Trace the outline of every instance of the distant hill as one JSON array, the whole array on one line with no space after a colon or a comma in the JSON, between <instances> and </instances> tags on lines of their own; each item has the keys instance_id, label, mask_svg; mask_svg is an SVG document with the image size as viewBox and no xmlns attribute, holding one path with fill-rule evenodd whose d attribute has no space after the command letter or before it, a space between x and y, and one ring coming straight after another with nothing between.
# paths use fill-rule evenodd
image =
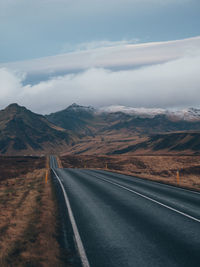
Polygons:
<instances>
[{"instance_id":1,"label":"distant hill","mask_svg":"<svg viewBox=\"0 0 200 267\"><path fill-rule=\"evenodd\" d=\"M155 153L157 152L162 153L160 152L167 153L174 152L179 153L183 152L187 153L200 154L200 132L178 132L176 133L160 134L156 134L149 137L146 141L125 147L122 149L116 150L110 153L111 154L116 154L139 153Z\"/></svg>"},{"instance_id":2,"label":"distant hill","mask_svg":"<svg viewBox=\"0 0 200 267\"><path fill-rule=\"evenodd\" d=\"M51 124L44 116L36 114L17 104L11 104L5 109L0 111L0 154L30 154L41 153L49 151L59 151L64 145L65 147L73 141L73 139L70 133Z\"/></svg>"},{"instance_id":3,"label":"distant hill","mask_svg":"<svg viewBox=\"0 0 200 267\"><path fill-rule=\"evenodd\" d=\"M128 118L124 120L120 120L119 122L113 124L110 128L116 130L127 129L130 131L135 131L139 133L147 134L163 132L179 131L183 131L200 130L200 120L191 121L179 119L180 120L174 120L165 115L157 115L153 117L146 117L146 118L138 116L131 116Z\"/></svg>"},{"instance_id":4,"label":"distant hill","mask_svg":"<svg viewBox=\"0 0 200 267\"><path fill-rule=\"evenodd\" d=\"M200 109L190 109L182 111L172 112L166 111L159 109L128 109L116 107L110 107L103 109L97 110L91 107L85 107L74 104L63 110L46 116L49 121L61 127L74 132L74 134L81 136L79 137L91 136L109 131L127 131L131 133L149 134L154 133L177 131L181 131L200 130Z\"/></svg>"},{"instance_id":5,"label":"distant hill","mask_svg":"<svg viewBox=\"0 0 200 267\"><path fill-rule=\"evenodd\" d=\"M196 108L191 108L183 109L177 110L179 109L171 109L151 108L137 108L121 106L117 105L119 106L111 106L100 108L101 113L102 112L111 113L115 113L120 112L126 114L132 115L133 116L137 116L143 118L152 118L158 115L164 115L168 118L178 121L178 120L193 121L199 121L200 119L200 109Z\"/></svg>"},{"instance_id":6,"label":"distant hill","mask_svg":"<svg viewBox=\"0 0 200 267\"><path fill-rule=\"evenodd\" d=\"M200 150L199 140L200 124L200 110L191 108L187 110L169 112L162 109L140 109L120 107L111 107L100 109L95 109L91 107L87 107L74 104L63 110L45 116L34 113L27 109L16 104L11 104L5 109L0 111L0 154L7 155L24 155L49 153L96 154L113 154L136 153L143 151L143 153L179 153L198 153Z\"/></svg>"},{"instance_id":7,"label":"distant hill","mask_svg":"<svg viewBox=\"0 0 200 267\"><path fill-rule=\"evenodd\" d=\"M72 105L61 111L56 112L49 115L46 115L46 117L50 122L63 128L75 132L77 136L81 137L80 138L88 135L90 136L94 135L93 134L92 128L94 117L95 108L89 107L80 106L74 103Z\"/></svg>"}]
</instances>

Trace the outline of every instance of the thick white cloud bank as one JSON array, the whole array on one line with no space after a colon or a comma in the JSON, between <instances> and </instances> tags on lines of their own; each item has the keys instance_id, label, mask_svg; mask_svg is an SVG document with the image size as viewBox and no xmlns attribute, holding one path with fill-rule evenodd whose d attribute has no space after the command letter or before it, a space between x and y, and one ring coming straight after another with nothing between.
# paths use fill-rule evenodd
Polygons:
<instances>
[{"instance_id":1,"label":"thick white cloud bank","mask_svg":"<svg viewBox=\"0 0 200 267\"><path fill-rule=\"evenodd\" d=\"M131 70L111 71L104 68L88 68L83 72L76 74L70 74L54 78L47 81L40 82L34 85L23 85L23 81L24 77L15 72L5 68L0 68L0 107L3 108L9 103L16 102L29 108L36 112L43 113L49 113L66 107L74 102L84 105L102 106L113 105L120 105L136 107L156 107L160 108L167 107L186 107L191 106L196 107L200 107L200 77L199 73L200 65L200 51L196 50L192 50L184 56L164 63Z\"/></svg>"}]
</instances>

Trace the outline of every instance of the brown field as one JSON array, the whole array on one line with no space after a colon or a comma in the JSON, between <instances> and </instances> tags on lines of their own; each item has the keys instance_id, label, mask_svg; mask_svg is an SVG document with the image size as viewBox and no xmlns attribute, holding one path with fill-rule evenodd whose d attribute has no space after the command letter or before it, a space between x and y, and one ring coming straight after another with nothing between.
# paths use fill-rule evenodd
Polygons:
<instances>
[{"instance_id":1,"label":"brown field","mask_svg":"<svg viewBox=\"0 0 200 267\"><path fill-rule=\"evenodd\" d=\"M45 167L46 161L47 160L43 157L44 158L34 157L20 157L22 156L16 157L8 157L0 156L0 181L11 178L17 177L19 176L26 177L26 174L30 172L30 173L37 169L41 169Z\"/></svg>"},{"instance_id":2,"label":"brown field","mask_svg":"<svg viewBox=\"0 0 200 267\"><path fill-rule=\"evenodd\" d=\"M0 158L1 175L0 173L0 266L6 267L9 266L63 266L61 259L60 251L56 236L57 226L56 208L52 193L50 180L46 185L45 182L45 166L46 162L45 158L26 158L20 157L10 158Z\"/></svg>"},{"instance_id":3,"label":"brown field","mask_svg":"<svg viewBox=\"0 0 200 267\"><path fill-rule=\"evenodd\" d=\"M175 156L177 155L169 156L155 156L157 155L149 156L144 155L132 156L127 155L113 156L102 156L80 155L76 155L72 156L68 155L69 156L62 156L61 159L63 167L80 168L106 169L111 171L118 172L125 174L139 177L173 185L191 189L200 191L200 156ZM177 169L179 169L180 175L180 181L181 182L177 183Z\"/></svg>"},{"instance_id":4,"label":"brown field","mask_svg":"<svg viewBox=\"0 0 200 267\"><path fill-rule=\"evenodd\" d=\"M72 154L77 155L81 154L82 155L98 155L109 154L109 153L119 149L123 149L127 147L127 146L134 145L147 140L147 137L145 137L134 134L127 133L126 131L122 131L119 133L116 131L113 131L109 132L105 132L101 135L97 135L93 137L89 137L81 139L81 140L72 146L69 146L66 150L64 147L64 152L62 153L63 157L65 155L70 155Z\"/></svg>"}]
</instances>

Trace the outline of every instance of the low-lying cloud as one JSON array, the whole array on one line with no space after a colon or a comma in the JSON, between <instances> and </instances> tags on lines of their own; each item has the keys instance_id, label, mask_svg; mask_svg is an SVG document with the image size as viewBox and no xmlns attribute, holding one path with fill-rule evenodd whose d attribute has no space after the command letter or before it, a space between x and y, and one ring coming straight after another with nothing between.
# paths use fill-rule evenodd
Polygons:
<instances>
[{"instance_id":1,"label":"low-lying cloud","mask_svg":"<svg viewBox=\"0 0 200 267\"><path fill-rule=\"evenodd\" d=\"M40 82L34 85L29 84L23 85L24 76L5 68L0 68L0 107L2 108L12 102L17 102L22 105L24 105L36 112L43 113L49 113L66 107L74 102L84 105L92 105L97 107L111 105L122 105L136 107L158 107L163 108L178 107L199 106L200 100L200 77L199 73L200 61L200 51L193 51L193 55L188 55L169 62L164 63L132 70L122 70L117 72L103 68L90 68L80 73L65 75Z\"/></svg>"},{"instance_id":2,"label":"low-lying cloud","mask_svg":"<svg viewBox=\"0 0 200 267\"><path fill-rule=\"evenodd\" d=\"M200 46L200 36L197 37L172 41L163 42L145 43L135 44L134 40L128 41L125 40L116 42L111 42L105 41L88 43L88 44L79 45L76 51L69 53L26 61L9 63L5 64L0 64L0 66L19 72L26 73L26 79L22 82L27 83L37 83L41 80L46 80L50 78L66 74L82 72L92 68L101 68L111 70L122 70L143 67L150 65L165 63L174 60L188 56L193 55Z\"/></svg>"}]
</instances>

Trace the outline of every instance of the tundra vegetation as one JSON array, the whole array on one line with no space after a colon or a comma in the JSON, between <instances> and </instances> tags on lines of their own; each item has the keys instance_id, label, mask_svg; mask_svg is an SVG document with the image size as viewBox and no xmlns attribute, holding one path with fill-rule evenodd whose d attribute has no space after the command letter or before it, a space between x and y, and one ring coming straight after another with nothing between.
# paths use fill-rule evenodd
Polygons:
<instances>
[{"instance_id":1,"label":"tundra vegetation","mask_svg":"<svg viewBox=\"0 0 200 267\"><path fill-rule=\"evenodd\" d=\"M64 266L60 248L57 238L57 229L58 225L56 204L51 186L51 182L45 183L46 159L34 157L0 157L0 164L1 171L0 176L0 266Z\"/></svg>"}]
</instances>

